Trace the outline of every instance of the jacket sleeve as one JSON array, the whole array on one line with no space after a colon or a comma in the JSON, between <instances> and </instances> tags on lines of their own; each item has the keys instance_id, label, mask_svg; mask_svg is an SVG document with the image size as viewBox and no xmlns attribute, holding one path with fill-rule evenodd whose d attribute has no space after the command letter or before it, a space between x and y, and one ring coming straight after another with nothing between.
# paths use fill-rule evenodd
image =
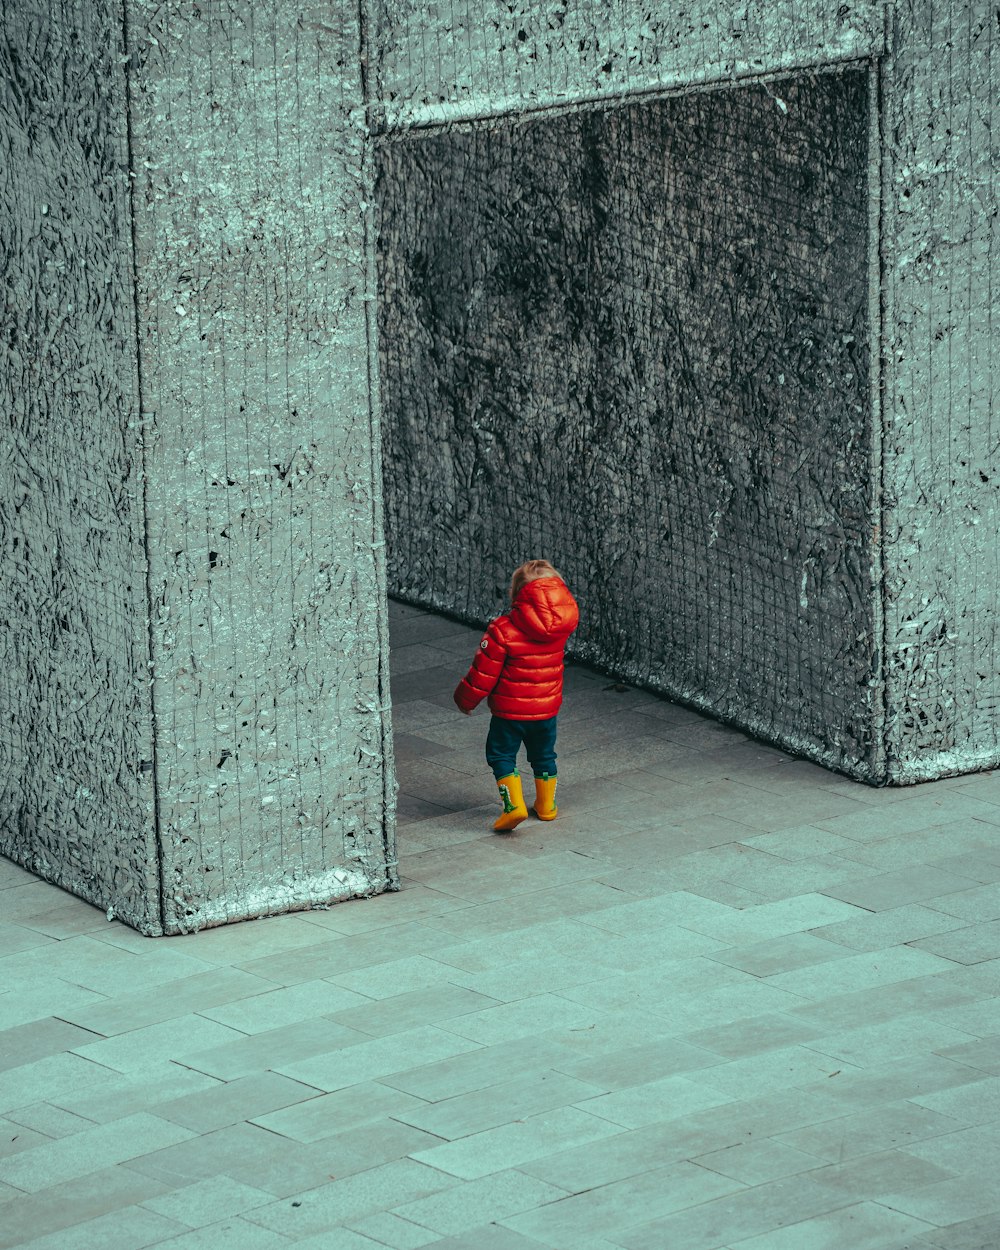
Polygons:
<instances>
[{"instance_id":1,"label":"jacket sleeve","mask_svg":"<svg viewBox=\"0 0 1000 1250\"><path fill-rule=\"evenodd\" d=\"M463 712L470 712L493 690L500 676L507 654L498 622L494 621L489 625L467 674L459 683L454 693L454 701Z\"/></svg>"}]
</instances>

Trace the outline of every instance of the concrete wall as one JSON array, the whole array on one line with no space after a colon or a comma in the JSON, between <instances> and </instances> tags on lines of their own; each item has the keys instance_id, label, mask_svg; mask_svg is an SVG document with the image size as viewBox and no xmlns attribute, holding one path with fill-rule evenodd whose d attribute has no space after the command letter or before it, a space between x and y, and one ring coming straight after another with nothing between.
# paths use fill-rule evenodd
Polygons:
<instances>
[{"instance_id":1,"label":"concrete wall","mask_svg":"<svg viewBox=\"0 0 1000 1250\"><path fill-rule=\"evenodd\" d=\"M997 170L1000 162L1000 26L994 6L956 0L932 3L907 1L894 7L891 45L883 76L883 223L885 598L889 772L894 781L908 781L989 767L1000 762L1000 671L998 667L997 606L1000 595L1000 414L997 397L1000 267L997 245Z\"/></svg>"},{"instance_id":2,"label":"concrete wall","mask_svg":"<svg viewBox=\"0 0 1000 1250\"><path fill-rule=\"evenodd\" d=\"M377 435L369 393L368 179L357 14L347 5L248 0L223 7L130 4L131 84L142 393L145 412L158 798L163 847L166 924L172 928L214 923L375 892L394 882L389 731Z\"/></svg>"},{"instance_id":3,"label":"concrete wall","mask_svg":"<svg viewBox=\"0 0 1000 1250\"><path fill-rule=\"evenodd\" d=\"M0 396L4 421L0 457L0 851L148 932L160 925L157 851L153 816L152 739L145 604L141 460L136 429L137 387L124 86L120 61L121 11L84 0L52 0L48 5L5 5L0 23L0 248L6 295L0 337Z\"/></svg>"},{"instance_id":4,"label":"concrete wall","mask_svg":"<svg viewBox=\"0 0 1000 1250\"><path fill-rule=\"evenodd\" d=\"M0 850L150 933L177 931L370 894L395 885L377 407L371 360L371 160L365 120L359 14L327 3L181 6L131 0L122 8L54 0L37 14L15 5L3 17L3 204L0 245L12 282L1 384L11 433L3 442L0 536L6 576L0 585L4 621L0 737Z\"/></svg>"},{"instance_id":5,"label":"concrete wall","mask_svg":"<svg viewBox=\"0 0 1000 1250\"><path fill-rule=\"evenodd\" d=\"M789 584L782 599L751 558L725 574L717 530L732 501L713 507L710 483L696 485L687 574L673 581L662 570L671 542L661 521L661 495L632 473L637 447L600 445L622 494L589 500L583 527L561 547L591 606L592 636L579 635L584 654L867 780L902 782L987 767L999 761L995 608L999 591L992 323L996 212L996 15L966 0L854 5L816 3L675 6L399 4L377 4L379 113L391 217L396 170L432 200L443 185L466 205L480 193L496 210L485 226L503 240L501 202L482 177L499 148L531 146L514 122L554 126L560 110L619 103L626 98L764 78L775 95L782 74L854 63L871 71L872 100L866 158L869 254L867 335L871 358L862 434L829 446L826 469L840 473L838 488L802 498L796 482L777 483L773 504L792 507L816 544L784 544L788 568L801 578L802 609L797 617ZM501 568L544 545L559 552L561 527L581 524L563 496L550 512L535 498L511 549L489 533L482 475L467 450L493 433L456 428L452 417L470 378L472 403L506 403L512 416L526 411L538 373L530 358L511 363L506 344L522 345L529 318L526 306L484 346L481 338L434 373L423 437L429 445L452 425L431 460L411 444L418 398L393 391L395 341L383 342L393 425L410 425L411 443L389 441L390 541L401 546L392 582L404 595L478 619L500 609ZM615 602L570 553L625 526L626 567L655 570L660 584L697 593L712 609L688 631L704 652L697 666L676 637L674 612L637 612L632 637L624 639ZM405 271L429 261L389 225L386 253L411 246L411 259L388 259L385 325L399 329L408 314ZM772 686L748 688L745 664L762 632L745 601L763 593L779 633L762 638ZM504 118L473 158L465 139L420 140L437 127ZM743 448L722 446L720 485L755 456L766 462L775 450L756 430ZM708 476L717 450L688 420L689 460ZM447 593L426 571L439 548L459 572ZM519 205L530 247L540 250L549 206L532 216ZM788 352L796 327L771 321L772 354ZM592 361L560 342L559 362L594 377ZM467 223L449 222L458 241L486 221L477 208ZM790 175L791 224L797 226L803 184ZM455 314L446 301L421 314L435 327ZM437 547L405 550L409 533L434 533ZM413 456L412 487L397 491L406 474L391 460ZM685 407L668 385L660 398L684 420ZM452 145L436 169L429 142ZM525 448L514 438L513 461L522 479ZM518 511L511 495L496 505L506 520ZM744 357L748 379L762 371L752 352ZM789 208L777 190L772 227ZM639 282L638 301L650 302L655 284ZM503 378L489 379L490 360L503 361ZM747 308L735 318L749 330L754 312ZM551 285L542 307L565 296ZM405 209L418 219L424 210L411 199ZM635 576L629 573L625 592L635 600ZM632 535L622 514L635 509Z\"/></svg>"}]
</instances>

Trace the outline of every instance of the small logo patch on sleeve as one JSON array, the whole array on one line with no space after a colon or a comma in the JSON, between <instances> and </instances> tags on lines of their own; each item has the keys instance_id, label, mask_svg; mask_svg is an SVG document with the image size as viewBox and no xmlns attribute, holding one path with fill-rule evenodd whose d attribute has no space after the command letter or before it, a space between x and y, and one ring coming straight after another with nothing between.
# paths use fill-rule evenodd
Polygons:
<instances>
[{"instance_id":1,"label":"small logo patch on sleeve","mask_svg":"<svg viewBox=\"0 0 1000 1250\"><path fill-rule=\"evenodd\" d=\"M488 637L484 636L481 641L480 648L485 651L488 649Z\"/></svg>"}]
</instances>

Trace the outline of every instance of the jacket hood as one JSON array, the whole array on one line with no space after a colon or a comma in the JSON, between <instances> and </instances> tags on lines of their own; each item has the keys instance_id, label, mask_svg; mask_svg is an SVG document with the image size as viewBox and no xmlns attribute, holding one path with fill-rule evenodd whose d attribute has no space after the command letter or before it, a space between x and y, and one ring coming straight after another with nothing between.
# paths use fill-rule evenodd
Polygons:
<instances>
[{"instance_id":1,"label":"jacket hood","mask_svg":"<svg viewBox=\"0 0 1000 1250\"><path fill-rule=\"evenodd\" d=\"M510 618L530 638L540 641L554 641L567 638L577 627L579 620L579 611L576 602L560 577L545 577L528 582L519 592L510 612Z\"/></svg>"}]
</instances>

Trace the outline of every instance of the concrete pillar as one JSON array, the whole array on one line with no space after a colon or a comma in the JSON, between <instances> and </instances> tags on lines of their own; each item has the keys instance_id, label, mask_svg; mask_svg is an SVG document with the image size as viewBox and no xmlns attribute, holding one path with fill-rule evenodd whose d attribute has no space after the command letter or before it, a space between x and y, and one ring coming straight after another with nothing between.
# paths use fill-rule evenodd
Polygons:
<instances>
[{"instance_id":1,"label":"concrete pillar","mask_svg":"<svg viewBox=\"0 0 1000 1250\"><path fill-rule=\"evenodd\" d=\"M370 380L370 203L359 15L348 7L324 4L165 5L134 0L110 15L81 0L54 0L47 17L5 16L17 113L10 141L22 161L9 254L26 257L16 313L23 373L12 384L19 435L10 491L5 491L5 559L13 550L21 577L6 582L3 598L17 626L4 727L3 851L149 933L178 931L371 894L395 884L377 420Z\"/></svg>"}]
</instances>

